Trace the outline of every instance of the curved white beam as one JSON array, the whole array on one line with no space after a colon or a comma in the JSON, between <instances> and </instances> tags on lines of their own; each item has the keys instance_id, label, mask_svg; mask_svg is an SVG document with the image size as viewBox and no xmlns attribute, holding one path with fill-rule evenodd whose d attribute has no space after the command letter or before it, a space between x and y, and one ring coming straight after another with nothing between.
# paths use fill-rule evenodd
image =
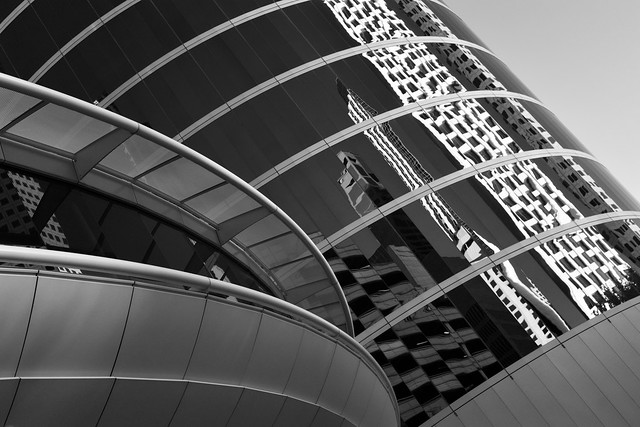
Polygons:
<instances>
[{"instance_id":1,"label":"curved white beam","mask_svg":"<svg viewBox=\"0 0 640 427\"><path fill-rule=\"evenodd\" d=\"M433 301L481 274L521 254L566 234L578 231L583 228L604 224L615 221L635 219L640 219L640 211L620 211L586 217L543 232L507 247L494 254L475 263L404 304L383 318L373 324L356 336L356 340L363 346L371 342L374 338Z\"/></svg>"},{"instance_id":2,"label":"curved white beam","mask_svg":"<svg viewBox=\"0 0 640 427\"><path fill-rule=\"evenodd\" d=\"M250 185L257 189L265 185L283 173L309 159L315 155L345 140L366 130L404 116L421 110L462 100L497 98L512 98L531 102L546 108L540 101L532 97L515 92L507 91L477 90L446 95L431 99L408 103L404 105L377 115L348 127L321 140L288 158L251 181Z\"/></svg>"}]
</instances>

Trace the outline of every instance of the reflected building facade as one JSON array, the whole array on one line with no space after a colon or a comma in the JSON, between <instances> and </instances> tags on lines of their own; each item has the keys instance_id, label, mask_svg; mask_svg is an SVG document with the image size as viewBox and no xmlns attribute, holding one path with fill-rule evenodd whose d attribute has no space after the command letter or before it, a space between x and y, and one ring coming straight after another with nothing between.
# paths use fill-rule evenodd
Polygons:
<instances>
[{"instance_id":1,"label":"reflected building facade","mask_svg":"<svg viewBox=\"0 0 640 427\"><path fill-rule=\"evenodd\" d=\"M14 201L3 210L3 243L69 250L163 266L237 283L289 301L352 333L383 369L393 387L405 426L418 426L443 413L473 389L496 379L510 366L638 294L636 278L640 269L640 210L637 203L446 5L436 0L158 1L76 0L56 11L45 0L7 2L0 10L0 71L60 91L145 125L223 166L266 196L295 221L322 254L339 283L348 307L341 307L309 251L272 214L216 180L204 184L175 157L137 141L114 142L108 148L73 152L77 159L93 158L95 170L114 178L109 198L93 194L98 173L71 186L57 173L6 160L1 177L3 196ZM187 225L159 204L135 205L143 196L128 197L123 189L132 182L147 191L164 193L167 206L177 206L196 219ZM8 121L3 130L37 148L37 137ZM131 247L122 223L136 224L136 240L147 243ZM215 237L199 235L197 221L213 225Z\"/></svg>"}]
</instances>

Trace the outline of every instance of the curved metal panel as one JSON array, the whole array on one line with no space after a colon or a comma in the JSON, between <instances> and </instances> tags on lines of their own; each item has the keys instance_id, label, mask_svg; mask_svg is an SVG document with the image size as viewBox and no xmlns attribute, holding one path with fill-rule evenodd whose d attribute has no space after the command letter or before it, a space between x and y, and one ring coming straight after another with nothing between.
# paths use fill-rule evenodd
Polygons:
<instances>
[{"instance_id":1,"label":"curved metal panel","mask_svg":"<svg viewBox=\"0 0 640 427\"><path fill-rule=\"evenodd\" d=\"M96 426L113 385L114 379L69 378L52 381L48 379L30 378L21 378L5 425L46 426L58 426L62 427L75 425ZM0 392L0 398L4 396Z\"/></svg>"},{"instance_id":2,"label":"curved metal panel","mask_svg":"<svg viewBox=\"0 0 640 427\"><path fill-rule=\"evenodd\" d=\"M117 378L97 426L105 427L110 426L138 426L142 424L148 425L169 425L174 414L186 389L187 383L182 381L164 381L160 380L146 381L124 378ZM143 424L140 420L144 420Z\"/></svg>"},{"instance_id":3,"label":"curved metal panel","mask_svg":"<svg viewBox=\"0 0 640 427\"><path fill-rule=\"evenodd\" d=\"M251 356L251 350L254 345L262 316L254 311L226 304L220 304L208 299L198 339L185 378L193 380L206 380L215 375L216 381L222 383L240 385L244 375Z\"/></svg>"},{"instance_id":4,"label":"curved metal panel","mask_svg":"<svg viewBox=\"0 0 640 427\"><path fill-rule=\"evenodd\" d=\"M337 346L328 346L323 344L323 339L315 332L305 329L302 338L297 354L296 360L287 382L284 392L285 394L297 396L302 399L311 402L316 402L320 395L332 361Z\"/></svg>"},{"instance_id":5,"label":"curved metal panel","mask_svg":"<svg viewBox=\"0 0 640 427\"><path fill-rule=\"evenodd\" d=\"M227 424L230 427L259 426L269 426L274 425L275 421L285 402L286 398L285 396L274 394L265 394L249 389L245 389L232 415Z\"/></svg>"},{"instance_id":6,"label":"curved metal panel","mask_svg":"<svg viewBox=\"0 0 640 427\"><path fill-rule=\"evenodd\" d=\"M217 427L225 427L239 400L242 394L244 389L240 387L234 387L206 384L194 382L189 382L182 398L180 404L173 417L170 426Z\"/></svg>"},{"instance_id":7,"label":"curved metal panel","mask_svg":"<svg viewBox=\"0 0 640 427\"><path fill-rule=\"evenodd\" d=\"M302 340L303 332L302 328L285 321L269 316L263 316L254 345L251 351L251 356L244 376L252 382L242 384L278 393L282 393L286 385L298 355L298 350Z\"/></svg>"},{"instance_id":8,"label":"curved metal panel","mask_svg":"<svg viewBox=\"0 0 640 427\"><path fill-rule=\"evenodd\" d=\"M42 276L38 278L38 283L28 331L17 375L22 376L45 376L54 373L63 376L110 375L125 326L132 291L129 286L104 283L93 283L89 280L73 281L63 278Z\"/></svg>"},{"instance_id":9,"label":"curved metal panel","mask_svg":"<svg viewBox=\"0 0 640 427\"><path fill-rule=\"evenodd\" d=\"M640 315L640 298L635 298L587 322L568 333L558 337L558 342L544 346L507 368L503 372L452 404L450 410L429 420L424 426L449 426L453 420L459 420L463 426L476 426L476 420L470 416L474 409L485 413L487 426L504 425L503 420L512 419L555 425L633 425L640 414L640 406L635 392L640 386L640 377L631 370L636 365L640 347L640 329L633 325Z\"/></svg>"}]
</instances>

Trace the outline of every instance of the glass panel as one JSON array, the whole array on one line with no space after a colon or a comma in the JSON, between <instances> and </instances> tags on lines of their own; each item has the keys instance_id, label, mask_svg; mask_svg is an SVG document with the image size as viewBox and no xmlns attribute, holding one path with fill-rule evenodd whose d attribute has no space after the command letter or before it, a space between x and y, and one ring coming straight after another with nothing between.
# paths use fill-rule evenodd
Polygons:
<instances>
[{"instance_id":1,"label":"glass panel","mask_svg":"<svg viewBox=\"0 0 640 427\"><path fill-rule=\"evenodd\" d=\"M194 198L187 201L186 204L218 224L261 206L260 204L230 184L226 184L222 186L206 192Z\"/></svg>"},{"instance_id":2,"label":"glass panel","mask_svg":"<svg viewBox=\"0 0 640 427\"><path fill-rule=\"evenodd\" d=\"M272 271L282 286L286 289L299 286L304 284L321 280L326 278L326 274L320 264L312 256L283 266L273 270Z\"/></svg>"},{"instance_id":3,"label":"glass panel","mask_svg":"<svg viewBox=\"0 0 640 427\"><path fill-rule=\"evenodd\" d=\"M494 76L493 81L497 80L500 84L495 89L504 89L530 96L535 98L535 95L525 85L501 60L490 54L473 48L468 48L468 51L472 53L489 71ZM492 85L476 72L476 77L469 79L477 89L494 89Z\"/></svg>"},{"instance_id":4,"label":"glass panel","mask_svg":"<svg viewBox=\"0 0 640 427\"><path fill-rule=\"evenodd\" d=\"M320 57L358 45L349 35L348 35L336 20L330 9L323 4L312 2L304 2L304 3L283 9L287 16L294 24L302 34L304 38L311 44Z\"/></svg>"},{"instance_id":5,"label":"glass panel","mask_svg":"<svg viewBox=\"0 0 640 427\"><path fill-rule=\"evenodd\" d=\"M138 71L147 66L167 52L179 45L180 41L152 2L138 2L124 13L120 14L106 24L108 31L129 61Z\"/></svg>"},{"instance_id":6,"label":"glass panel","mask_svg":"<svg viewBox=\"0 0 640 427\"><path fill-rule=\"evenodd\" d=\"M6 89L0 87L0 128L4 127L12 121L37 104L41 100Z\"/></svg>"},{"instance_id":7,"label":"glass panel","mask_svg":"<svg viewBox=\"0 0 640 427\"><path fill-rule=\"evenodd\" d=\"M486 46L468 27L461 18L460 18L454 13L448 9L429 0L428 4L428 8L431 9L444 25L444 28L447 29L456 36L461 39L471 41L484 47ZM441 36L441 33L437 33L431 34L426 31L427 35ZM443 28L441 24L436 27ZM423 29L427 26L426 24Z\"/></svg>"},{"instance_id":8,"label":"glass panel","mask_svg":"<svg viewBox=\"0 0 640 427\"><path fill-rule=\"evenodd\" d=\"M535 141L535 145L544 148L560 147L578 150L590 153L572 132L565 127L554 114L542 106L526 101L522 101L508 100L512 103L519 102L522 108L526 109L526 113L521 112L528 123L524 123L522 130L519 125L514 124L511 126L518 126L518 132L522 134L530 132L529 128L532 126L536 128L541 126L546 131L541 131L537 129L540 136L536 135ZM522 124L519 116L513 116L517 123ZM502 98L495 101L504 102ZM542 145L541 140L548 141ZM534 143L530 142L533 146Z\"/></svg>"},{"instance_id":9,"label":"glass panel","mask_svg":"<svg viewBox=\"0 0 640 427\"><path fill-rule=\"evenodd\" d=\"M8 129L7 132L69 152L74 153L78 151L116 128L112 125L56 105L49 104Z\"/></svg>"},{"instance_id":10,"label":"glass panel","mask_svg":"<svg viewBox=\"0 0 640 427\"><path fill-rule=\"evenodd\" d=\"M32 6L35 10L37 15L47 29L48 32L60 48L79 33L99 18L90 5L86 0L71 0L63 2L46 2L36 3ZM61 17L63 17L64 21L61 25Z\"/></svg>"},{"instance_id":11,"label":"glass panel","mask_svg":"<svg viewBox=\"0 0 640 427\"><path fill-rule=\"evenodd\" d=\"M182 54L161 67L144 79L144 84L153 95L155 101L162 105L165 112L172 120L177 128L184 129L224 103L222 96L218 93L200 67L189 54Z\"/></svg>"},{"instance_id":12,"label":"glass panel","mask_svg":"<svg viewBox=\"0 0 640 427\"><path fill-rule=\"evenodd\" d=\"M130 177L135 177L160 164L172 158L177 156L172 152L148 140L137 135L133 135L114 150L99 163L102 165L111 168Z\"/></svg>"},{"instance_id":13,"label":"glass panel","mask_svg":"<svg viewBox=\"0 0 640 427\"><path fill-rule=\"evenodd\" d=\"M192 49L190 53L224 99L228 100L253 87L267 80L273 76L255 52L235 28L221 33Z\"/></svg>"},{"instance_id":14,"label":"glass panel","mask_svg":"<svg viewBox=\"0 0 640 427\"><path fill-rule=\"evenodd\" d=\"M182 200L186 198L223 182L223 179L206 169L184 158L180 158L150 172L139 178L140 181L178 200Z\"/></svg>"},{"instance_id":15,"label":"glass panel","mask_svg":"<svg viewBox=\"0 0 640 427\"><path fill-rule=\"evenodd\" d=\"M599 163L587 159L575 158L573 162L567 162L567 167L563 170L572 191L577 193L586 205L594 212L598 212L621 210L640 210L640 204L628 190L622 186L619 182L606 167Z\"/></svg>"},{"instance_id":16,"label":"glass panel","mask_svg":"<svg viewBox=\"0 0 640 427\"><path fill-rule=\"evenodd\" d=\"M153 4L157 7L160 12L183 42L187 41L199 34L227 20L227 18L220 9L214 2L203 2L199 0L181 0L178 6L173 0L155 0Z\"/></svg>"},{"instance_id":17,"label":"glass panel","mask_svg":"<svg viewBox=\"0 0 640 427\"><path fill-rule=\"evenodd\" d=\"M281 73L318 57L311 46L285 14L286 9L282 10L277 10L245 23L237 27L241 34L254 49L258 55L274 75Z\"/></svg>"},{"instance_id":18,"label":"glass panel","mask_svg":"<svg viewBox=\"0 0 640 427\"><path fill-rule=\"evenodd\" d=\"M432 219L470 263L490 255L521 240L526 236L533 235L558 224L557 212L544 205L540 206L536 197L527 198L522 195L520 187L516 186L508 191L504 191L499 194L507 193L503 198L491 193L481 184L487 184L491 189L491 181L483 179L479 182L476 177L472 177L431 194L412 204L417 209L422 208ZM502 169L498 171L494 170L485 174L492 173L495 180L500 181L501 175L511 176L511 170ZM502 200L512 201L508 203Z\"/></svg>"},{"instance_id":19,"label":"glass panel","mask_svg":"<svg viewBox=\"0 0 640 427\"><path fill-rule=\"evenodd\" d=\"M369 164L370 160L361 151L370 151L369 147L377 152L378 156L382 158L402 181L404 186L412 190L429 182L460 169L460 165L441 147L441 143L410 113L393 120L371 127L360 134L344 141L339 144L336 149L353 153L362 158ZM386 186L388 185L384 174L374 171L379 180Z\"/></svg>"},{"instance_id":20,"label":"glass panel","mask_svg":"<svg viewBox=\"0 0 640 427\"><path fill-rule=\"evenodd\" d=\"M278 235L286 233L290 231L289 227L286 225L274 215L272 214L253 225L237 235L235 239L236 240L246 246L254 245Z\"/></svg>"},{"instance_id":21,"label":"glass panel","mask_svg":"<svg viewBox=\"0 0 640 427\"><path fill-rule=\"evenodd\" d=\"M177 135L180 130L175 124L172 118L166 114L165 107L160 105L158 101L145 84L137 83L122 96L115 101L109 108L124 116L153 129L163 134L171 137Z\"/></svg>"},{"instance_id":22,"label":"glass panel","mask_svg":"<svg viewBox=\"0 0 640 427\"><path fill-rule=\"evenodd\" d=\"M0 45L5 54L13 61L13 65L17 71L17 76L25 80L29 79L36 70L54 54L59 50L41 20L37 15L34 8L30 6L25 8L9 26L0 33Z\"/></svg>"},{"instance_id":23,"label":"glass panel","mask_svg":"<svg viewBox=\"0 0 640 427\"><path fill-rule=\"evenodd\" d=\"M210 158L218 159L222 165L231 169L242 178L249 181L290 156L322 139L299 108L282 88L276 87L245 103L240 105L221 117L187 140L187 145Z\"/></svg>"},{"instance_id":24,"label":"glass panel","mask_svg":"<svg viewBox=\"0 0 640 427\"><path fill-rule=\"evenodd\" d=\"M252 246L249 248L259 260L270 268L290 262L304 256L309 256L309 250L299 237L291 233L286 234L266 241L266 242Z\"/></svg>"},{"instance_id":25,"label":"glass panel","mask_svg":"<svg viewBox=\"0 0 640 427\"><path fill-rule=\"evenodd\" d=\"M282 179L277 179L262 187L261 191L291 217L307 234L315 236L317 232L325 237L358 218L358 214L350 203L345 193L337 182L341 175L340 168L341 166L337 158L330 159L330 163L314 158L309 161L305 168L297 168L288 172ZM326 169L316 168L317 164L331 166ZM321 170L325 173L317 173Z\"/></svg>"},{"instance_id":26,"label":"glass panel","mask_svg":"<svg viewBox=\"0 0 640 427\"><path fill-rule=\"evenodd\" d=\"M89 95L88 101L101 100L128 79L135 75L135 71L128 59L124 55L121 48L115 41L105 25L94 32L82 42L80 46L66 53L64 58L78 78ZM131 117L120 110L121 114Z\"/></svg>"}]
</instances>

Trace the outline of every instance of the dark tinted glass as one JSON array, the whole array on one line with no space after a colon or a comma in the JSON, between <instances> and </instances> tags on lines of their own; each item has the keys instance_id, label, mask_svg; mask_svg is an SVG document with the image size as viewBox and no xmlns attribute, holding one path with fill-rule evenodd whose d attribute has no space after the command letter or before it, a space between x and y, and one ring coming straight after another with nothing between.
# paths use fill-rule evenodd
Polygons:
<instances>
[{"instance_id":1,"label":"dark tinted glass","mask_svg":"<svg viewBox=\"0 0 640 427\"><path fill-rule=\"evenodd\" d=\"M253 50L235 29L230 29L200 45L190 51L192 56L220 93L224 99L228 100L274 76Z\"/></svg>"},{"instance_id":2,"label":"dark tinted glass","mask_svg":"<svg viewBox=\"0 0 640 427\"><path fill-rule=\"evenodd\" d=\"M7 16L13 12L16 7L22 3L22 0L6 0L2 2L0 2L0 22L2 22Z\"/></svg>"},{"instance_id":3,"label":"dark tinted glass","mask_svg":"<svg viewBox=\"0 0 640 427\"><path fill-rule=\"evenodd\" d=\"M18 76L28 80L40 67L45 62L58 50L58 48L32 7L27 7L0 35L0 43L7 56L11 57ZM25 29L28 29L28 36L25 36Z\"/></svg>"},{"instance_id":4,"label":"dark tinted glass","mask_svg":"<svg viewBox=\"0 0 640 427\"><path fill-rule=\"evenodd\" d=\"M20 171L0 169L0 239L4 244L25 245L71 251L157 265L183 271L207 275L262 291L267 291L259 280L218 248L170 224L130 206L61 182L34 176Z\"/></svg>"},{"instance_id":5,"label":"dark tinted glass","mask_svg":"<svg viewBox=\"0 0 640 427\"><path fill-rule=\"evenodd\" d=\"M78 46L65 55L69 64L94 100L100 100L110 93L120 85L135 74L135 70L111 35L105 26L93 33Z\"/></svg>"},{"instance_id":6,"label":"dark tinted glass","mask_svg":"<svg viewBox=\"0 0 640 427\"><path fill-rule=\"evenodd\" d=\"M284 12L298 30L303 36L313 47L319 56L323 56L349 48L358 45L336 21L330 10L320 3L310 1L283 9Z\"/></svg>"},{"instance_id":7,"label":"dark tinted glass","mask_svg":"<svg viewBox=\"0 0 640 427\"><path fill-rule=\"evenodd\" d=\"M247 42L254 50L274 75L281 73L318 57L313 48L288 18L283 11L278 10L237 26L237 28Z\"/></svg>"},{"instance_id":8,"label":"dark tinted glass","mask_svg":"<svg viewBox=\"0 0 640 427\"><path fill-rule=\"evenodd\" d=\"M164 106L169 117L171 117L177 128L181 130L192 124L215 108L223 104L224 100L212 85L202 70L189 54L182 54L146 78L144 83L160 105ZM131 100L140 101L128 94L123 95Z\"/></svg>"}]
</instances>

